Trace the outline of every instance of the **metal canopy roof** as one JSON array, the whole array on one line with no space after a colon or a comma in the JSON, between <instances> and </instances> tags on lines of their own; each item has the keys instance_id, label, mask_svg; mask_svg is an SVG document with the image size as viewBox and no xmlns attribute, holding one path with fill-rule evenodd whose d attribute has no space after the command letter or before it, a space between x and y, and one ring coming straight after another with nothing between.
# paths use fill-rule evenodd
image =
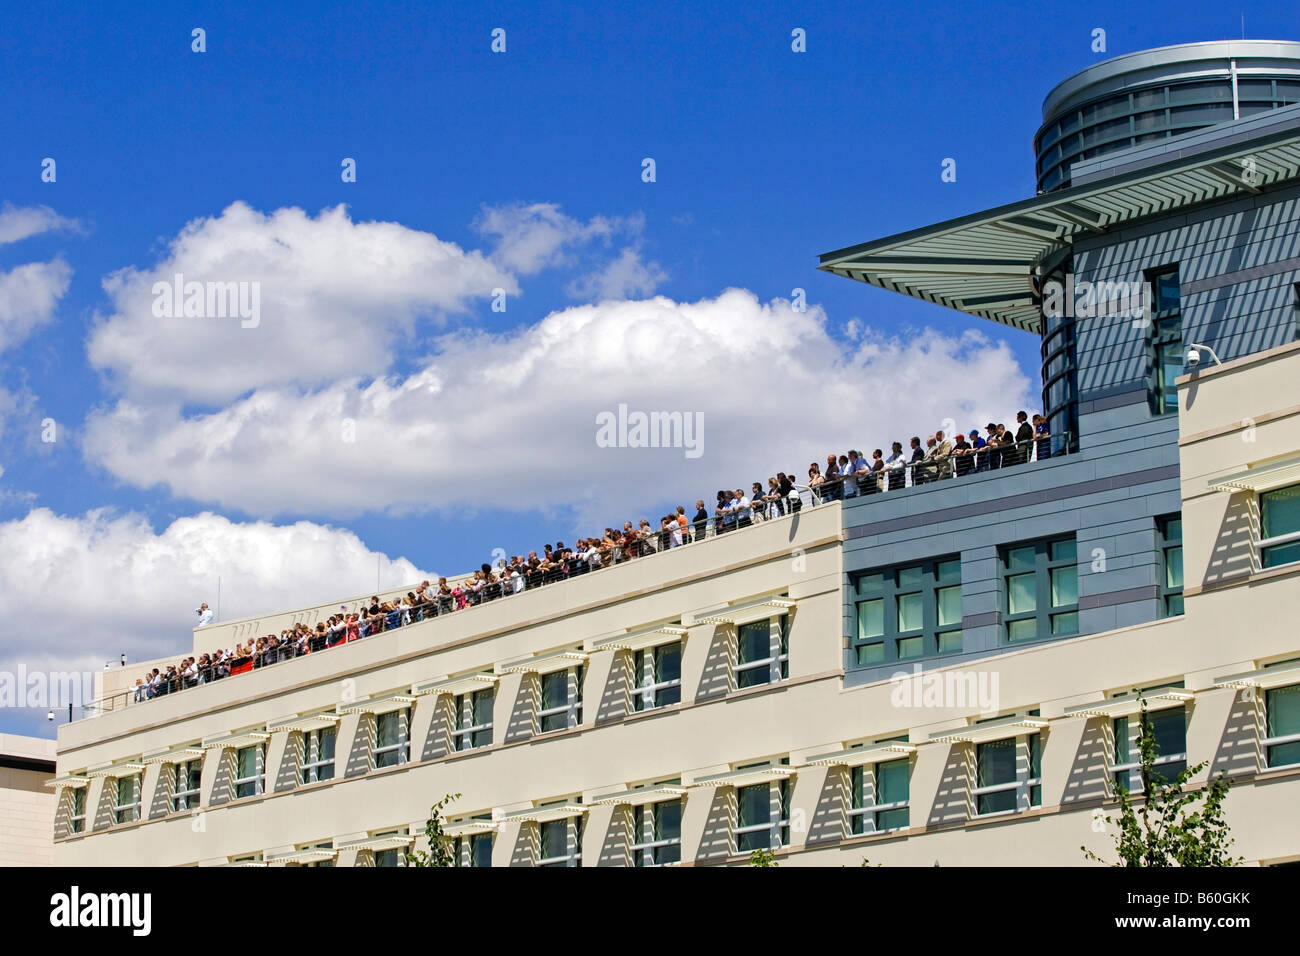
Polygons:
<instances>
[{"instance_id":1,"label":"metal canopy roof","mask_svg":"<svg viewBox=\"0 0 1300 956\"><path fill-rule=\"evenodd\" d=\"M1063 716L1070 717L1083 716L1116 718L1137 715L1140 711L1144 699L1149 713L1182 706L1194 699L1195 693L1181 688L1166 688L1149 691L1143 694L1128 693L1097 703L1080 705L1068 708Z\"/></svg>"},{"instance_id":2,"label":"metal canopy roof","mask_svg":"<svg viewBox=\"0 0 1300 956\"><path fill-rule=\"evenodd\" d=\"M1216 687L1224 687L1268 689L1294 684L1300 684L1300 661L1268 667L1245 673L1220 678L1215 681Z\"/></svg>"},{"instance_id":3,"label":"metal canopy roof","mask_svg":"<svg viewBox=\"0 0 1300 956\"><path fill-rule=\"evenodd\" d=\"M1012 737L1040 732L1049 726L1047 721L1036 718L1012 718L994 721L983 724L972 724L967 727L949 731L941 731L931 735L929 739L930 743L960 743L981 744L1005 739Z\"/></svg>"},{"instance_id":4,"label":"metal canopy roof","mask_svg":"<svg viewBox=\"0 0 1300 956\"><path fill-rule=\"evenodd\" d=\"M1249 491L1258 493L1300 483L1300 456L1292 456L1283 460L1212 478L1208 482L1210 489L1225 492Z\"/></svg>"},{"instance_id":5,"label":"metal canopy roof","mask_svg":"<svg viewBox=\"0 0 1300 956\"><path fill-rule=\"evenodd\" d=\"M1030 276L1033 268L1053 253L1070 245L1080 236L1103 233L1113 227L1159 213L1243 193L1255 193L1300 176L1300 125L1289 121L1269 134L1207 148L1190 156L1188 149L1175 149L1166 161L996 208L821 255L819 269L1031 332L1040 332L1040 306L1034 302ZM1247 183L1242 174L1247 157L1254 162L1254 181ZM1236 124L1221 124L1228 131Z\"/></svg>"}]
</instances>

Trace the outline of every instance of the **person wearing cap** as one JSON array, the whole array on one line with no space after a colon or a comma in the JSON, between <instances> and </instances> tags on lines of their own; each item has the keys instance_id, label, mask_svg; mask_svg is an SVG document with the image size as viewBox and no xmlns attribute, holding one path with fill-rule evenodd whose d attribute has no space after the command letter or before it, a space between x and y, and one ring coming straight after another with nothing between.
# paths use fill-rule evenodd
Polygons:
<instances>
[{"instance_id":1,"label":"person wearing cap","mask_svg":"<svg viewBox=\"0 0 1300 956\"><path fill-rule=\"evenodd\" d=\"M970 454L974 462L974 472L980 472L988 469L988 455L985 450L986 444L984 440L980 435L978 429L974 428L969 431L968 439L971 450Z\"/></svg>"}]
</instances>

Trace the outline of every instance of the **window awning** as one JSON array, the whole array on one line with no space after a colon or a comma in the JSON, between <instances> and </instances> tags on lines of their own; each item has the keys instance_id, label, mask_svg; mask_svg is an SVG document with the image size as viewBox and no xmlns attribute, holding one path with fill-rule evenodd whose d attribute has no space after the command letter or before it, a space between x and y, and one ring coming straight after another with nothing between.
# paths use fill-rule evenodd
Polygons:
<instances>
[{"instance_id":1,"label":"window awning","mask_svg":"<svg viewBox=\"0 0 1300 956\"><path fill-rule=\"evenodd\" d=\"M1222 124L1219 138L1199 147L1176 150L1148 165L1132 163L1118 174L926 227L820 255L819 269L1037 334L1041 332L1041 306L1035 302L1029 274L1034 267L1083 236L1097 235L1151 215L1226 197L1248 195L1300 177L1300 134L1294 116L1272 120L1254 117L1270 129L1244 138L1237 124ZM1248 166L1256 172L1250 183L1239 172Z\"/></svg>"},{"instance_id":2,"label":"window awning","mask_svg":"<svg viewBox=\"0 0 1300 956\"><path fill-rule=\"evenodd\" d=\"M498 824L490 820L466 820L444 825L443 832L445 836L453 838L495 832L498 828Z\"/></svg>"},{"instance_id":3,"label":"window awning","mask_svg":"<svg viewBox=\"0 0 1300 956\"><path fill-rule=\"evenodd\" d=\"M891 743L875 744L828 753L812 757L806 761L806 765L858 767L883 761L899 759L915 752L916 746L901 742Z\"/></svg>"},{"instance_id":4,"label":"window awning","mask_svg":"<svg viewBox=\"0 0 1300 956\"><path fill-rule=\"evenodd\" d=\"M1048 721L1035 718L1011 718L1007 720L994 721L984 724L976 724L954 731L940 731L930 736L930 743L950 743L959 742L975 744L990 742L1021 735L1036 733L1048 727Z\"/></svg>"},{"instance_id":5,"label":"window awning","mask_svg":"<svg viewBox=\"0 0 1300 956\"><path fill-rule=\"evenodd\" d=\"M1145 697L1148 711L1152 712L1169 709L1184 705L1194 699L1194 693L1180 688L1167 688L1150 691L1141 696L1130 693L1093 704L1086 704L1067 708L1064 716L1069 717L1081 716L1119 718L1138 714L1141 709L1140 698Z\"/></svg>"},{"instance_id":6,"label":"window awning","mask_svg":"<svg viewBox=\"0 0 1300 956\"><path fill-rule=\"evenodd\" d=\"M59 789L63 788L80 789L88 786L90 781L89 777L76 774L69 774L50 779L45 781L44 786Z\"/></svg>"},{"instance_id":7,"label":"window awning","mask_svg":"<svg viewBox=\"0 0 1300 956\"><path fill-rule=\"evenodd\" d=\"M603 796L593 799L592 803L596 805L616 805L639 806L678 799L688 792L689 788L679 785L662 785L628 790Z\"/></svg>"},{"instance_id":8,"label":"window awning","mask_svg":"<svg viewBox=\"0 0 1300 956\"><path fill-rule=\"evenodd\" d=\"M688 633L687 629L679 626L662 625L651 628L635 630L625 634L593 640L588 646L589 650L619 649L629 651L641 650L686 639Z\"/></svg>"},{"instance_id":9,"label":"window awning","mask_svg":"<svg viewBox=\"0 0 1300 956\"><path fill-rule=\"evenodd\" d=\"M728 624L738 626L785 614L795 607L795 602L784 598L768 598L760 600L690 615L691 623L695 625L706 624Z\"/></svg>"},{"instance_id":10,"label":"window awning","mask_svg":"<svg viewBox=\"0 0 1300 956\"><path fill-rule=\"evenodd\" d=\"M1300 458L1292 458L1283 461L1262 465L1210 479L1208 483L1212 490L1228 492L1248 491L1256 493L1264 492L1300 483Z\"/></svg>"},{"instance_id":11,"label":"window awning","mask_svg":"<svg viewBox=\"0 0 1300 956\"><path fill-rule=\"evenodd\" d=\"M411 691L418 696L435 695L457 696L495 687L499 676L491 673L476 673L458 677L447 677L414 686Z\"/></svg>"},{"instance_id":12,"label":"window awning","mask_svg":"<svg viewBox=\"0 0 1300 956\"><path fill-rule=\"evenodd\" d=\"M367 850L373 852L378 852L387 850L407 848L414 842L415 837L408 834L391 834L384 836L374 836L361 840L342 844L338 849L343 850Z\"/></svg>"},{"instance_id":13,"label":"window awning","mask_svg":"<svg viewBox=\"0 0 1300 956\"><path fill-rule=\"evenodd\" d=\"M126 762L93 768L87 771L87 776L93 778L97 777L106 778L120 778L135 775L143 772L145 768L142 763L134 762Z\"/></svg>"},{"instance_id":14,"label":"window awning","mask_svg":"<svg viewBox=\"0 0 1300 956\"><path fill-rule=\"evenodd\" d=\"M795 775L795 769L786 765L768 765L731 771L694 778L691 782L691 786L712 788L721 787L741 787L786 779Z\"/></svg>"},{"instance_id":15,"label":"window awning","mask_svg":"<svg viewBox=\"0 0 1300 956\"><path fill-rule=\"evenodd\" d=\"M276 721L268 726L270 732L287 731L305 733L332 727L337 727L341 716L336 713L316 713L291 717Z\"/></svg>"},{"instance_id":16,"label":"window awning","mask_svg":"<svg viewBox=\"0 0 1300 956\"><path fill-rule=\"evenodd\" d=\"M268 741L270 734L263 732L247 731L205 739L202 744L202 748L206 750L219 749L238 749L253 746Z\"/></svg>"},{"instance_id":17,"label":"window awning","mask_svg":"<svg viewBox=\"0 0 1300 956\"><path fill-rule=\"evenodd\" d=\"M143 758L143 763L148 764L176 764L202 758L205 752L202 747L194 746L184 746L146 753Z\"/></svg>"},{"instance_id":18,"label":"window awning","mask_svg":"<svg viewBox=\"0 0 1300 956\"><path fill-rule=\"evenodd\" d=\"M417 700L414 696L403 694L392 694L380 696L364 698L348 704L338 704L335 710L340 714L365 714L380 715L409 707Z\"/></svg>"},{"instance_id":19,"label":"window awning","mask_svg":"<svg viewBox=\"0 0 1300 956\"><path fill-rule=\"evenodd\" d=\"M231 861L220 866L230 868L263 868L267 866L267 862L260 860L240 860L236 861Z\"/></svg>"},{"instance_id":20,"label":"window awning","mask_svg":"<svg viewBox=\"0 0 1300 956\"><path fill-rule=\"evenodd\" d=\"M1223 677L1216 680L1215 686L1226 687L1268 689L1300 683L1300 661L1266 668L1240 674Z\"/></svg>"},{"instance_id":21,"label":"window awning","mask_svg":"<svg viewBox=\"0 0 1300 956\"><path fill-rule=\"evenodd\" d=\"M561 653L530 657L496 665L497 674L514 673L523 673L546 674L569 669L587 663L588 655L578 651L566 651Z\"/></svg>"},{"instance_id":22,"label":"window awning","mask_svg":"<svg viewBox=\"0 0 1300 956\"><path fill-rule=\"evenodd\" d=\"M320 862L336 859L339 851L333 848L309 848L294 851L290 853L273 855L266 856L266 863L303 863Z\"/></svg>"},{"instance_id":23,"label":"window awning","mask_svg":"<svg viewBox=\"0 0 1300 956\"><path fill-rule=\"evenodd\" d=\"M529 822L542 823L565 819L586 814L589 808L583 804L567 803L558 805L539 807L507 813L503 818L503 822Z\"/></svg>"}]
</instances>

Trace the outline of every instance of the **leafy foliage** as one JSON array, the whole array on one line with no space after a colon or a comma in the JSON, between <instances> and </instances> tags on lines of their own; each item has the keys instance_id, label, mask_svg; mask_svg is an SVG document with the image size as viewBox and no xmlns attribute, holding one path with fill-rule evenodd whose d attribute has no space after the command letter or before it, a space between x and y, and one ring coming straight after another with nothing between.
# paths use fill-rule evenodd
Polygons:
<instances>
[{"instance_id":1,"label":"leafy foliage","mask_svg":"<svg viewBox=\"0 0 1300 956\"><path fill-rule=\"evenodd\" d=\"M1223 803L1231 785L1221 773L1202 790L1187 793L1183 789L1189 780L1207 766L1208 762L1186 767L1170 782L1155 767L1157 744L1144 697L1139 694L1140 728L1137 741L1142 789L1140 807L1135 807L1134 798L1125 786L1116 785L1119 807L1119 834L1111 834L1120 862L1111 865L1131 867L1223 867L1239 865L1243 858L1229 856L1228 848L1233 843L1223 811ZM1091 850L1081 847L1086 859L1097 862L1106 862ZM1110 816L1105 816L1106 823L1114 822Z\"/></svg>"},{"instance_id":2,"label":"leafy foliage","mask_svg":"<svg viewBox=\"0 0 1300 956\"><path fill-rule=\"evenodd\" d=\"M429 848L428 852L416 850L407 852L406 857L408 866L423 867L451 867L455 865L453 843L443 832L443 809L462 795L458 793L446 795L431 807L430 814L425 827L425 835Z\"/></svg>"}]
</instances>

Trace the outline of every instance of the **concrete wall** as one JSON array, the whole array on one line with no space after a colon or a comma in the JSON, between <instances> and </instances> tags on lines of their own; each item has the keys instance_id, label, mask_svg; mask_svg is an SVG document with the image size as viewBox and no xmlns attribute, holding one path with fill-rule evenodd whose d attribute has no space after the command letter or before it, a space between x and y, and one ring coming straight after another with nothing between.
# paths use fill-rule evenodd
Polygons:
<instances>
[{"instance_id":1,"label":"concrete wall","mask_svg":"<svg viewBox=\"0 0 1300 956\"><path fill-rule=\"evenodd\" d=\"M53 763L55 756L55 741L0 734L0 866L51 866L53 861L53 835L56 797L54 791L44 785L53 777L53 773L35 766L43 762Z\"/></svg>"}]
</instances>

